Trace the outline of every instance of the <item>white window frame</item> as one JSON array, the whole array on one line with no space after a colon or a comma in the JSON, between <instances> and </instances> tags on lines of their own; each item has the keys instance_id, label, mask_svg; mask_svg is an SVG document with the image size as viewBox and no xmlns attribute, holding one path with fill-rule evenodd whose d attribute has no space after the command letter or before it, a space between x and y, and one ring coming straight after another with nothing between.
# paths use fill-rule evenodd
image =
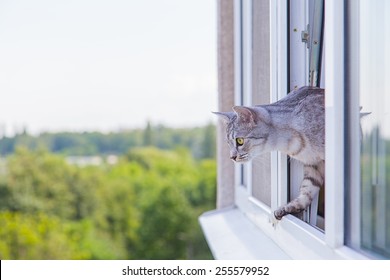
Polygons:
<instances>
[{"instance_id":1,"label":"white window frame","mask_svg":"<svg viewBox=\"0 0 390 280\"><path fill-rule=\"evenodd\" d=\"M247 176L246 188L237 182L235 189L235 201L238 208L261 230L292 258L303 259L364 259L365 256L344 245L344 146L339 143L344 143L344 128L340 120L344 120L344 69L342 61L344 61L344 33L342 29L344 25L344 5L342 1L334 0L326 0L324 48L325 55L326 121L326 156L325 231L324 233L291 215L286 216L280 221L276 221L273 217L273 211L279 206L287 202L287 157L277 152L273 152L271 156L271 208L252 196L251 176ZM271 39L271 103L285 96L288 91L287 80L287 3L283 1L270 1ZM236 74L236 91L244 94L244 105L250 105L251 87L251 77L245 77L251 70L251 7L252 0L243 0L243 19L240 13L235 12L236 37L235 41L236 53L235 68ZM252 166L246 166L247 175L251 174ZM244 28L238 27L241 33L237 33L237 25L243 23ZM240 167L236 167L236 175L240 175ZM240 0L235 0L235 7L240 4Z\"/></svg>"}]
</instances>

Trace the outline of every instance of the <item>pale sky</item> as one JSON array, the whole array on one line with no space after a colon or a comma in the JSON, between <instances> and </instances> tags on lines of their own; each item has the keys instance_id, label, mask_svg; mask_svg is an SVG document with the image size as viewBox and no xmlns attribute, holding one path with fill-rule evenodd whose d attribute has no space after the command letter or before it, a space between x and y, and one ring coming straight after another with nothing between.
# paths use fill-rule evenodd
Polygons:
<instances>
[{"instance_id":1,"label":"pale sky","mask_svg":"<svg viewBox=\"0 0 390 280\"><path fill-rule=\"evenodd\" d=\"M216 13L215 0L24 0L0 0L0 129L5 127L8 135L26 125L29 132L69 130L101 130L106 131L127 128L144 127L147 119L154 123L177 127L202 125L214 119L210 112L217 109L216 47Z\"/></svg>"}]
</instances>

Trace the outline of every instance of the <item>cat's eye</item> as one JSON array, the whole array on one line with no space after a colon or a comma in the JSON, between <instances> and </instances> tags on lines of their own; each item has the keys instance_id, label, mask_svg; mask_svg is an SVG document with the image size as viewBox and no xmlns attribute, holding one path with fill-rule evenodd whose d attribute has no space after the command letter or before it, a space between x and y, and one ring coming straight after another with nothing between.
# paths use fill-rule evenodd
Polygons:
<instances>
[{"instance_id":1,"label":"cat's eye","mask_svg":"<svg viewBox=\"0 0 390 280\"><path fill-rule=\"evenodd\" d=\"M236 142L238 146L242 146L244 143L244 138L238 137L240 138L236 138Z\"/></svg>"}]
</instances>

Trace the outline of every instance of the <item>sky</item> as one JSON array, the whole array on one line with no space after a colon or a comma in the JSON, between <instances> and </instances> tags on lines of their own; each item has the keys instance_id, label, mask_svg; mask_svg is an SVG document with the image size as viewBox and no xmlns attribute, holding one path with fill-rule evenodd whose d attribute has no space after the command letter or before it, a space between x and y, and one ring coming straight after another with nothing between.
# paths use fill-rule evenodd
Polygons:
<instances>
[{"instance_id":1,"label":"sky","mask_svg":"<svg viewBox=\"0 0 390 280\"><path fill-rule=\"evenodd\" d=\"M33 0L0 0L0 133L11 135L26 128L28 132L35 134L45 131L111 131L143 127L148 122L175 127L188 127L202 125L215 120L210 112L216 110L217 101L216 22L216 0Z\"/></svg>"}]
</instances>

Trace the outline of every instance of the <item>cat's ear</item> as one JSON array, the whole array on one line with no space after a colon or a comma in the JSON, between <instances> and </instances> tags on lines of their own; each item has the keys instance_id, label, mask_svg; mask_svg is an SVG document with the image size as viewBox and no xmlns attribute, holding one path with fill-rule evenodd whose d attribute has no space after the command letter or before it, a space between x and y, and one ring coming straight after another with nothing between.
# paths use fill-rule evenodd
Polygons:
<instances>
[{"instance_id":1,"label":"cat's ear","mask_svg":"<svg viewBox=\"0 0 390 280\"><path fill-rule=\"evenodd\" d=\"M255 112L251 109L247 107L241 106L233 106L233 111L237 114L238 118L238 120L242 122L243 123L254 125L256 122L257 117L256 116Z\"/></svg>"},{"instance_id":2,"label":"cat's ear","mask_svg":"<svg viewBox=\"0 0 390 280\"><path fill-rule=\"evenodd\" d=\"M232 112L212 112L212 113L217 115L220 119L224 121L225 124L229 123L234 116L235 114Z\"/></svg>"},{"instance_id":3,"label":"cat's ear","mask_svg":"<svg viewBox=\"0 0 390 280\"><path fill-rule=\"evenodd\" d=\"M261 107L254 107L256 108L241 106L234 106L233 109L234 111L238 116L241 121L245 123L254 125L258 123L260 121L262 121L266 123L270 123L270 116L267 110Z\"/></svg>"}]
</instances>

